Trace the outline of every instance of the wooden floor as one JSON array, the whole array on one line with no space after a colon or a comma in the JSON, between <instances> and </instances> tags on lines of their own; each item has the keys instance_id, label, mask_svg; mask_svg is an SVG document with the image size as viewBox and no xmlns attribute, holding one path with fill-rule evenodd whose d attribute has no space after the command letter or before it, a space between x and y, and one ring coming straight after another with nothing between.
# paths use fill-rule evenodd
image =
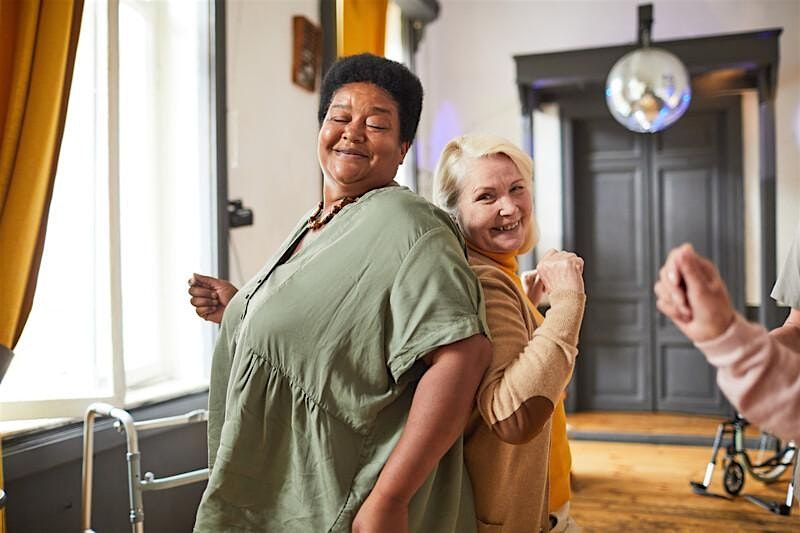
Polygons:
<instances>
[{"instance_id":1,"label":"wooden floor","mask_svg":"<svg viewBox=\"0 0 800 533\"><path fill-rule=\"evenodd\" d=\"M701 481L710 456L710 447L680 446L579 441L572 441L574 488L572 503L573 515L585 531L715 531L719 532L740 531L800 531L800 510L796 504L790 517L777 516L741 498L730 501L692 494L689 480ZM714 418L667 415L614 415L588 416L576 414L568 416L570 425L583 431L622 432L645 434L659 433L711 435L720 419ZM743 493L759 495L771 500L784 501L786 492L786 480L769 487L746 475ZM717 468L711 487L712 492L724 493L721 483L721 469Z\"/></svg>"},{"instance_id":2,"label":"wooden floor","mask_svg":"<svg viewBox=\"0 0 800 533\"><path fill-rule=\"evenodd\" d=\"M575 431L589 432L628 433L647 435L659 434L676 435L685 435L713 437L719 424L724 418L717 416L706 416L664 413L638 413L593 411L591 412L571 413L568 417L570 428Z\"/></svg>"}]
</instances>

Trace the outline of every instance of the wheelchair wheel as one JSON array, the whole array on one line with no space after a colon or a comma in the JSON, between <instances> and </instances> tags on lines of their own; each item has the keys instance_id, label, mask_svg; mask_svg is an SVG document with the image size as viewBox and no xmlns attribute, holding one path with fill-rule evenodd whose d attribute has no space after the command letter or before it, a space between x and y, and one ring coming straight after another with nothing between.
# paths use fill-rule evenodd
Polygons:
<instances>
[{"instance_id":1,"label":"wheelchair wheel","mask_svg":"<svg viewBox=\"0 0 800 533\"><path fill-rule=\"evenodd\" d=\"M744 484L744 469L741 464L734 460L730 460L725 466L723 477L723 483L725 491L729 494L734 496L740 493Z\"/></svg>"}]
</instances>

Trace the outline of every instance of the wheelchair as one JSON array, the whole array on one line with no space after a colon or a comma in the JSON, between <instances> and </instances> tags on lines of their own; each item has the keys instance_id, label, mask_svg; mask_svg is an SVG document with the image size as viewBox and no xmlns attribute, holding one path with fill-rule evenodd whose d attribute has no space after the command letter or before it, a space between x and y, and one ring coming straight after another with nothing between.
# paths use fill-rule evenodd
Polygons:
<instances>
[{"instance_id":1,"label":"wheelchair","mask_svg":"<svg viewBox=\"0 0 800 533\"><path fill-rule=\"evenodd\" d=\"M792 476L788 483L786 499L782 502L768 501L753 495L743 495L746 499L776 514L789 516L795 499L800 496L796 492L800 476L797 445L792 441L783 442L775 436L765 432L761 433L757 440L747 437L747 428L751 425L737 413L733 419L721 423L718 427L712 448L711 459L707 466L703 482L690 481L694 493L705 496L711 496L729 499L740 494L745 484L746 474L758 481L769 484L779 481L788 468L792 468ZM730 439L725 448L726 452L722 462L723 476L723 487L728 496L713 493L708 490L716 467L719 451L728 435Z\"/></svg>"}]
</instances>

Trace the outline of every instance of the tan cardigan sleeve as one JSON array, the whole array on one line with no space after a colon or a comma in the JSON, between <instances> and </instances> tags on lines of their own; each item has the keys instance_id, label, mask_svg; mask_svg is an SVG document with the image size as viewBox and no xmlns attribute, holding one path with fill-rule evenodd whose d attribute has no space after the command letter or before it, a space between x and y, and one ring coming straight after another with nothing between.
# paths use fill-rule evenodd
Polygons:
<instances>
[{"instance_id":1,"label":"tan cardigan sleeve","mask_svg":"<svg viewBox=\"0 0 800 533\"><path fill-rule=\"evenodd\" d=\"M531 339L526 322L526 303L513 281L500 271L492 268L479 268L478 272L485 298L487 319L493 343L495 354L478 392L478 409L483 419L501 440L514 444L524 443L536 436L550 417L554 408L572 374L577 353L577 343L585 305L585 294L572 291L561 291L550 294L551 307L542 323L534 332Z\"/></svg>"}]
</instances>

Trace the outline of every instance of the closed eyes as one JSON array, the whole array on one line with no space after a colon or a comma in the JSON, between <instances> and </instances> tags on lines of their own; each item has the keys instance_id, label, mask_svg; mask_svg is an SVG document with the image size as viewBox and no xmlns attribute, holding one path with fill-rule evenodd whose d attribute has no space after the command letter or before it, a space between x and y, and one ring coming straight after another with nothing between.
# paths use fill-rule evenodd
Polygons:
<instances>
[{"instance_id":1,"label":"closed eyes","mask_svg":"<svg viewBox=\"0 0 800 533\"><path fill-rule=\"evenodd\" d=\"M342 124L346 124L352 121L350 117L335 116L330 118L330 120L336 123ZM390 125L389 127L381 124L367 123L366 126L373 130L387 130L391 129Z\"/></svg>"}]
</instances>

